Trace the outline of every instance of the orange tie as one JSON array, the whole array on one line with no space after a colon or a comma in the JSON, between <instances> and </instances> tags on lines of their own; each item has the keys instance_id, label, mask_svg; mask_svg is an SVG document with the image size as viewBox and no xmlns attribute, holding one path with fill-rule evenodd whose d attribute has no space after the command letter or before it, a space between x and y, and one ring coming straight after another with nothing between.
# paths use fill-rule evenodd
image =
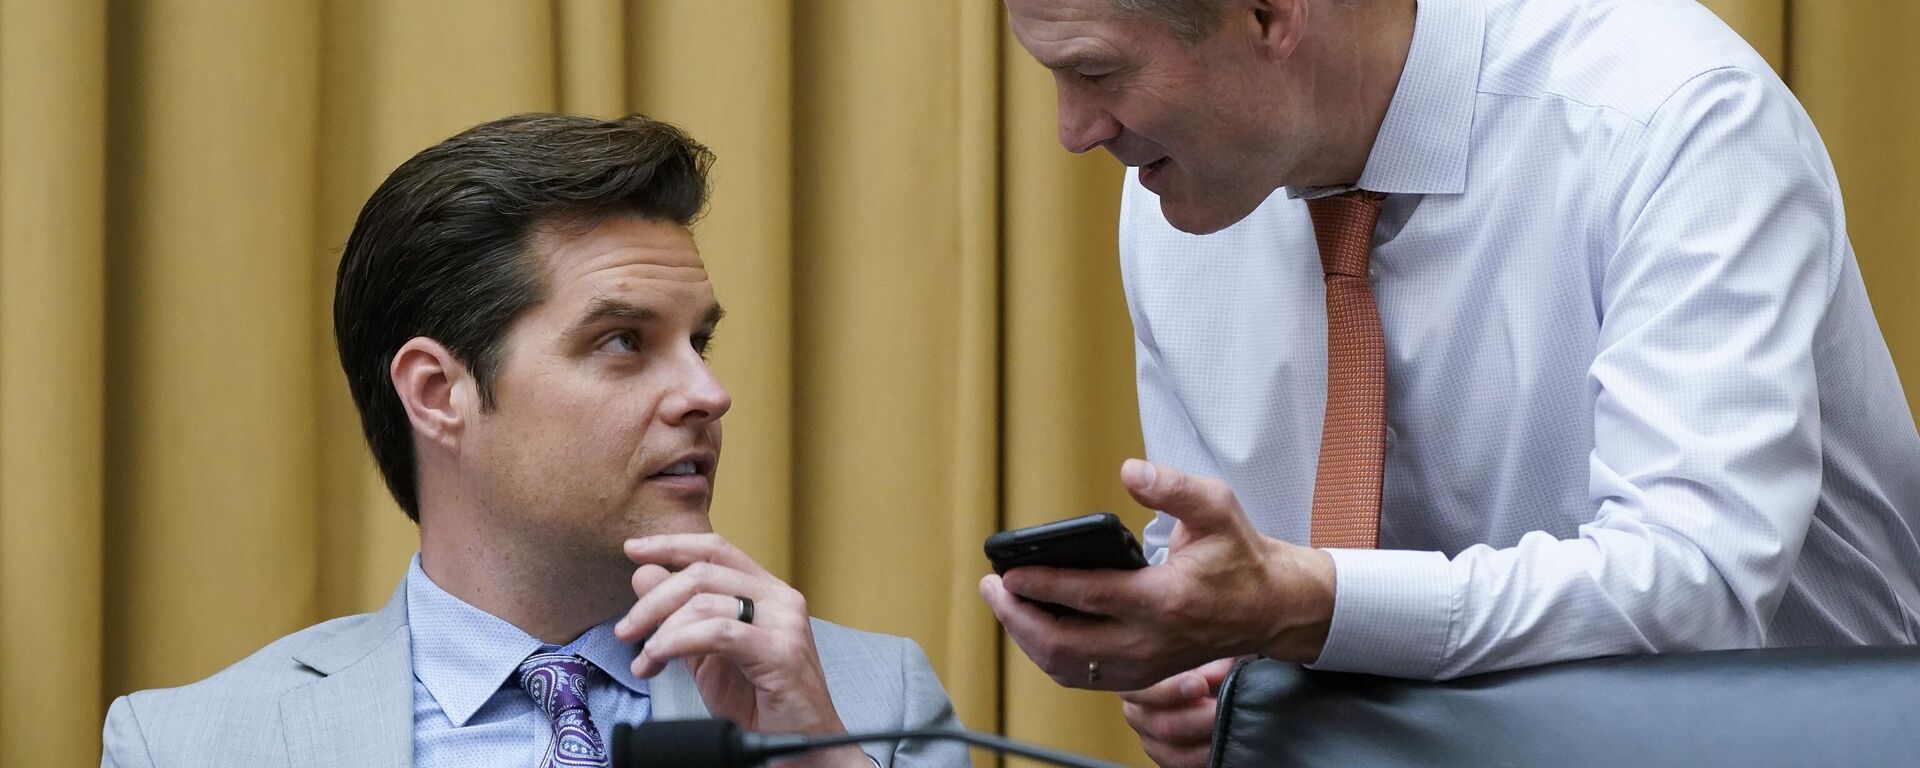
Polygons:
<instances>
[{"instance_id":1,"label":"orange tie","mask_svg":"<svg viewBox=\"0 0 1920 768\"><path fill-rule=\"evenodd\" d=\"M1367 272L1372 236L1385 195L1379 193L1356 191L1307 201L1325 274L1328 324L1326 409L1311 512L1311 544L1316 547L1377 548L1385 445L1385 403L1386 377L1384 336Z\"/></svg>"}]
</instances>

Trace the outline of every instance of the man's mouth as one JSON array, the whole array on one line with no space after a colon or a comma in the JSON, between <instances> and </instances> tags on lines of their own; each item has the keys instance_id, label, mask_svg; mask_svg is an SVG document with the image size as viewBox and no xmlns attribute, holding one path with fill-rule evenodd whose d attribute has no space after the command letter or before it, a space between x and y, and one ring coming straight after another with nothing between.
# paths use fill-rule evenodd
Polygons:
<instances>
[{"instance_id":1,"label":"man's mouth","mask_svg":"<svg viewBox=\"0 0 1920 768\"><path fill-rule=\"evenodd\" d=\"M677 457L672 463L644 479L650 486L677 494L691 494L702 497L712 492L714 470L717 463L717 454L706 451L697 451Z\"/></svg>"},{"instance_id":2,"label":"man's mouth","mask_svg":"<svg viewBox=\"0 0 1920 768\"><path fill-rule=\"evenodd\" d=\"M658 474L661 476L683 476L696 474L698 470L696 463L690 460L680 462L669 467Z\"/></svg>"},{"instance_id":3,"label":"man's mouth","mask_svg":"<svg viewBox=\"0 0 1920 768\"><path fill-rule=\"evenodd\" d=\"M651 479L659 479L674 480L679 478L710 477L717 462L717 454L706 451L693 451L679 457L672 463L650 476Z\"/></svg>"}]
</instances>

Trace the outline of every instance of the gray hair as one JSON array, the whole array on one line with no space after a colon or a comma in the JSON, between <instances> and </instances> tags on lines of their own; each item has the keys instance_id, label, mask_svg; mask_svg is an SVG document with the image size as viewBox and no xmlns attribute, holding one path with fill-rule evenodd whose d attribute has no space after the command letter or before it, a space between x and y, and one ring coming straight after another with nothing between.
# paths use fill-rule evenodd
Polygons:
<instances>
[{"instance_id":1,"label":"gray hair","mask_svg":"<svg viewBox=\"0 0 1920 768\"><path fill-rule=\"evenodd\" d=\"M1224 17L1231 0L1112 0L1114 9L1123 16L1144 17L1155 19L1167 25L1181 41L1192 44L1205 39L1215 30ZM1333 5L1349 9L1357 7L1362 0L1330 0Z\"/></svg>"},{"instance_id":2,"label":"gray hair","mask_svg":"<svg viewBox=\"0 0 1920 768\"><path fill-rule=\"evenodd\" d=\"M1114 8L1122 15L1152 18L1166 24L1178 38L1187 43L1194 43L1204 39L1213 32L1221 20L1229 0L1113 0Z\"/></svg>"}]
</instances>

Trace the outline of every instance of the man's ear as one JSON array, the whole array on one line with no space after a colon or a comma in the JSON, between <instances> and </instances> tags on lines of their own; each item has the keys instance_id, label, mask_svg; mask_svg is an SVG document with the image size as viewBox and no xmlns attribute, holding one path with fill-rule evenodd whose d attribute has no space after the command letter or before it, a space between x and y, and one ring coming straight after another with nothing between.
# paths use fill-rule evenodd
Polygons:
<instances>
[{"instance_id":1,"label":"man's ear","mask_svg":"<svg viewBox=\"0 0 1920 768\"><path fill-rule=\"evenodd\" d=\"M1304 36L1308 21L1309 0L1244 0L1243 14L1239 22L1252 37L1255 45L1269 61L1280 61L1290 57Z\"/></svg>"},{"instance_id":2,"label":"man's ear","mask_svg":"<svg viewBox=\"0 0 1920 768\"><path fill-rule=\"evenodd\" d=\"M469 370L441 342L425 337L415 337L401 346L390 365L390 376L397 395L407 413L413 429L419 438L452 450L457 449L465 424L480 410L476 384Z\"/></svg>"}]
</instances>

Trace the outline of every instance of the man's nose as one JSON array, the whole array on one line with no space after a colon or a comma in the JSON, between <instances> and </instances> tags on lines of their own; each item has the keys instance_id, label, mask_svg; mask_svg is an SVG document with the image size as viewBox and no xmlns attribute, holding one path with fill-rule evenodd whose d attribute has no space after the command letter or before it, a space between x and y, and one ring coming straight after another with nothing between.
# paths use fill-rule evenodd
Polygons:
<instances>
[{"instance_id":1,"label":"man's nose","mask_svg":"<svg viewBox=\"0 0 1920 768\"><path fill-rule=\"evenodd\" d=\"M697 355L689 353L690 358L677 373L678 378L664 414L669 423L697 426L719 420L731 408L731 395L713 374L706 362Z\"/></svg>"},{"instance_id":2,"label":"man's nose","mask_svg":"<svg viewBox=\"0 0 1920 768\"><path fill-rule=\"evenodd\" d=\"M1069 83L1057 83L1059 100L1058 107L1059 141L1065 149L1076 154L1083 153L1101 146L1116 137L1120 129L1119 122L1091 99L1077 91L1081 90Z\"/></svg>"}]
</instances>

